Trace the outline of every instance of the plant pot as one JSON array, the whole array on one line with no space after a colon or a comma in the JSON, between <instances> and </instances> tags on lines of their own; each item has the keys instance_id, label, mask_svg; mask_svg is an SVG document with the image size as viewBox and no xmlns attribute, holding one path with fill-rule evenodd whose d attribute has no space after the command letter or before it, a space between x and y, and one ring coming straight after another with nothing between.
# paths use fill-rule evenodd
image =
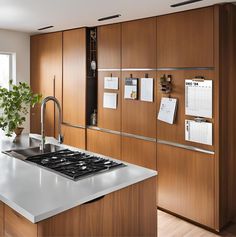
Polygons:
<instances>
[{"instance_id":1,"label":"plant pot","mask_svg":"<svg viewBox=\"0 0 236 237\"><path fill-rule=\"evenodd\" d=\"M15 132L16 136L19 136L23 133L21 132L25 129L22 127L17 127L14 132Z\"/></svg>"}]
</instances>

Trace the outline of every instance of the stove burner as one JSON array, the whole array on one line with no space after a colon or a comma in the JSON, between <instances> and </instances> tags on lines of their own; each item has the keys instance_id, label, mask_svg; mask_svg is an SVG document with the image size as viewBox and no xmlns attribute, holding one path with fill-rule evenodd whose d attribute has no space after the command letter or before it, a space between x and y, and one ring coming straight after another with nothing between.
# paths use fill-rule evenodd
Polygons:
<instances>
[{"instance_id":1,"label":"stove burner","mask_svg":"<svg viewBox=\"0 0 236 237\"><path fill-rule=\"evenodd\" d=\"M82 178L96 174L101 172L105 172L112 169L125 166L123 163L116 162L111 160L96 156L93 156L82 152L65 149L66 150L61 150L56 152L34 156L28 157L25 161L31 162L47 169L54 171L75 181Z\"/></svg>"}]
</instances>

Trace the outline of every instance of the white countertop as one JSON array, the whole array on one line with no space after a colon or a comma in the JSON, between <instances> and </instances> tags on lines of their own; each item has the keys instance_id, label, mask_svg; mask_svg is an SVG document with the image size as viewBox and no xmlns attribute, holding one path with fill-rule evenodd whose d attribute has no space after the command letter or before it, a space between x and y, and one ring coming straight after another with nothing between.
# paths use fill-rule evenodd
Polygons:
<instances>
[{"instance_id":1,"label":"white countertop","mask_svg":"<svg viewBox=\"0 0 236 237\"><path fill-rule=\"evenodd\" d=\"M45 219L94 199L126 187L157 175L158 172L130 164L124 162L127 166L107 172L98 174L78 181L74 181L56 174L52 172L1 153L0 154L0 200L7 205L32 222L35 223ZM53 138L47 138L47 143L57 144L56 140ZM63 145L66 148L74 150L81 150L78 149Z\"/></svg>"}]
</instances>

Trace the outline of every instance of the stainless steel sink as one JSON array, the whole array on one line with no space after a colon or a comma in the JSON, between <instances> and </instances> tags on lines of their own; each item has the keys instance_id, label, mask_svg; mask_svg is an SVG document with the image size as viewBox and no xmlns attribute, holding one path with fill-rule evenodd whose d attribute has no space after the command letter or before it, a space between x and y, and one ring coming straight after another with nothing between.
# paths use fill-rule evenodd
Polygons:
<instances>
[{"instance_id":1,"label":"stainless steel sink","mask_svg":"<svg viewBox=\"0 0 236 237\"><path fill-rule=\"evenodd\" d=\"M11 156L22 160L26 160L29 157L33 156L38 155L55 152L61 150L65 149L64 148L51 144L45 144L45 148L43 153L40 149L40 147L35 147L23 149L15 149L2 152L4 153Z\"/></svg>"}]
</instances>

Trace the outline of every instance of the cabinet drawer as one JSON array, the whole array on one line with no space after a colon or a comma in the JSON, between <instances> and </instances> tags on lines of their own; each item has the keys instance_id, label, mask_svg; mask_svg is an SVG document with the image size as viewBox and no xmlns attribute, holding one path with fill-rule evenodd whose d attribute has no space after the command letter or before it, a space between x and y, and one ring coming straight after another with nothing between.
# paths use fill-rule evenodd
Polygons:
<instances>
[{"instance_id":1,"label":"cabinet drawer","mask_svg":"<svg viewBox=\"0 0 236 237\"><path fill-rule=\"evenodd\" d=\"M64 144L76 147L83 149L85 149L85 129L81 128L73 127L72 126L63 124L62 127L62 133L64 137Z\"/></svg>"},{"instance_id":2,"label":"cabinet drawer","mask_svg":"<svg viewBox=\"0 0 236 237\"><path fill-rule=\"evenodd\" d=\"M87 150L105 155L106 156L110 156L117 159L121 159L121 139L120 135L108 133L102 131L98 131L90 129L87 129Z\"/></svg>"},{"instance_id":3,"label":"cabinet drawer","mask_svg":"<svg viewBox=\"0 0 236 237\"><path fill-rule=\"evenodd\" d=\"M34 224L32 223L22 216L7 206L5 204L5 237L37 237L37 224Z\"/></svg>"}]
</instances>

